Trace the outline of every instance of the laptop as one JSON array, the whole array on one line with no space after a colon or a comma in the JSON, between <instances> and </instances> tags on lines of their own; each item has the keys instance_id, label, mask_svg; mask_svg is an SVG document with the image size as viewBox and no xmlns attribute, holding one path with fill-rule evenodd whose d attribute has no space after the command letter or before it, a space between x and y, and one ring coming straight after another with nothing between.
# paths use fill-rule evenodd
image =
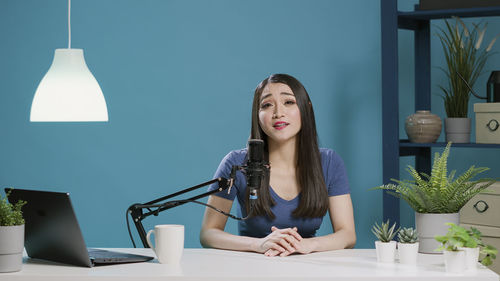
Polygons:
<instances>
[{"instance_id":1,"label":"laptop","mask_svg":"<svg viewBox=\"0 0 500 281\"><path fill-rule=\"evenodd\" d=\"M28 202L23 208L23 216L25 220L25 248L29 257L86 267L90 267L100 265L149 261L154 257L138 255L95 249L87 249L68 193L18 189L5 188L6 193L10 191L9 199L10 203L15 204L19 199Z\"/></svg>"}]
</instances>

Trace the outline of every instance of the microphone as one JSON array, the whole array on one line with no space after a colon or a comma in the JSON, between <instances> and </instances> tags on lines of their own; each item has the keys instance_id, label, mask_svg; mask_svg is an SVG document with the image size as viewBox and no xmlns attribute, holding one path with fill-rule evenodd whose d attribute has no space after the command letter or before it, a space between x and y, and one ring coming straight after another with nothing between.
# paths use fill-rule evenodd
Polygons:
<instances>
[{"instance_id":1,"label":"microphone","mask_svg":"<svg viewBox=\"0 0 500 281\"><path fill-rule=\"evenodd\" d=\"M268 164L264 162L264 144L263 140L257 139L250 139L248 142L248 160L246 169L247 187L249 190L249 199L251 209L255 203L255 201L258 197L258 189L260 188L264 175L264 171L269 168Z\"/></svg>"}]
</instances>

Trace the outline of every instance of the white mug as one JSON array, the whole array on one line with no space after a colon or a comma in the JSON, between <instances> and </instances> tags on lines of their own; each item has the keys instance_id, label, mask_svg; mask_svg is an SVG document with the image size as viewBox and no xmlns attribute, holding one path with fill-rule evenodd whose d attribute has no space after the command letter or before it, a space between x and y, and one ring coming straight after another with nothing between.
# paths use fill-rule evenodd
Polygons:
<instances>
[{"instance_id":1,"label":"white mug","mask_svg":"<svg viewBox=\"0 0 500 281\"><path fill-rule=\"evenodd\" d=\"M156 255L160 263L165 264L179 264L181 259L184 246L184 225L170 225L156 225L154 230L149 230L147 234L147 239L148 245L152 248ZM154 233L155 239L155 247L151 242L150 236Z\"/></svg>"}]
</instances>

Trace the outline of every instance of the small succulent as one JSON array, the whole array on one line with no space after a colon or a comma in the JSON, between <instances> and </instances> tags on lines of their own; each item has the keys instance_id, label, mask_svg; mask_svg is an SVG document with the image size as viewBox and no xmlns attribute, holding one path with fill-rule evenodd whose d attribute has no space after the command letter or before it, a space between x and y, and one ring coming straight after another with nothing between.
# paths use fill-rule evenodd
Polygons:
<instances>
[{"instance_id":1,"label":"small succulent","mask_svg":"<svg viewBox=\"0 0 500 281\"><path fill-rule=\"evenodd\" d=\"M400 243L404 243L413 244L417 242L418 240L418 234L415 228L410 227L408 228L403 228L399 231L398 235L398 239Z\"/></svg>"},{"instance_id":2,"label":"small succulent","mask_svg":"<svg viewBox=\"0 0 500 281\"><path fill-rule=\"evenodd\" d=\"M372 231L377 238L382 242L389 242L393 240L394 236L398 233L400 228L396 229L395 231L396 223L394 223L389 229L389 218L386 223L382 222L380 227L375 221L375 224L372 229Z\"/></svg>"}]
</instances>

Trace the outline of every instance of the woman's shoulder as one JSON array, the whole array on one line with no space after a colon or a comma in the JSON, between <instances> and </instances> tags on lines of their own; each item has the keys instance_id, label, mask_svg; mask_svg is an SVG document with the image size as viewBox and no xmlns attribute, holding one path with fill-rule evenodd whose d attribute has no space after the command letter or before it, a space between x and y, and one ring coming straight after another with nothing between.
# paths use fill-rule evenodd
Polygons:
<instances>
[{"instance_id":1,"label":"woman's shoulder","mask_svg":"<svg viewBox=\"0 0 500 281\"><path fill-rule=\"evenodd\" d=\"M244 149L233 150L228 153L224 158L223 161L228 162L234 165L239 165L245 161L247 154L247 148L242 148Z\"/></svg>"},{"instance_id":2,"label":"woman's shoulder","mask_svg":"<svg viewBox=\"0 0 500 281\"><path fill-rule=\"evenodd\" d=\"M322 158L333 158L340 157L333 149L329 148L319 148L320 154Z\"/></svg>"},{"instance_id":3,"label":"woman's shoulder","mask_svg":"<svg viewBox=\"0 0 500 281\"><path fill-rule=\"evenodd\" d=\"M331 163L335 163L342 162L343 164L343 161L341 157L335 150L328 148L319 148L320 153L321 157L321 161L323 165L327 165Z\"/></svg>"}]
</instances>

